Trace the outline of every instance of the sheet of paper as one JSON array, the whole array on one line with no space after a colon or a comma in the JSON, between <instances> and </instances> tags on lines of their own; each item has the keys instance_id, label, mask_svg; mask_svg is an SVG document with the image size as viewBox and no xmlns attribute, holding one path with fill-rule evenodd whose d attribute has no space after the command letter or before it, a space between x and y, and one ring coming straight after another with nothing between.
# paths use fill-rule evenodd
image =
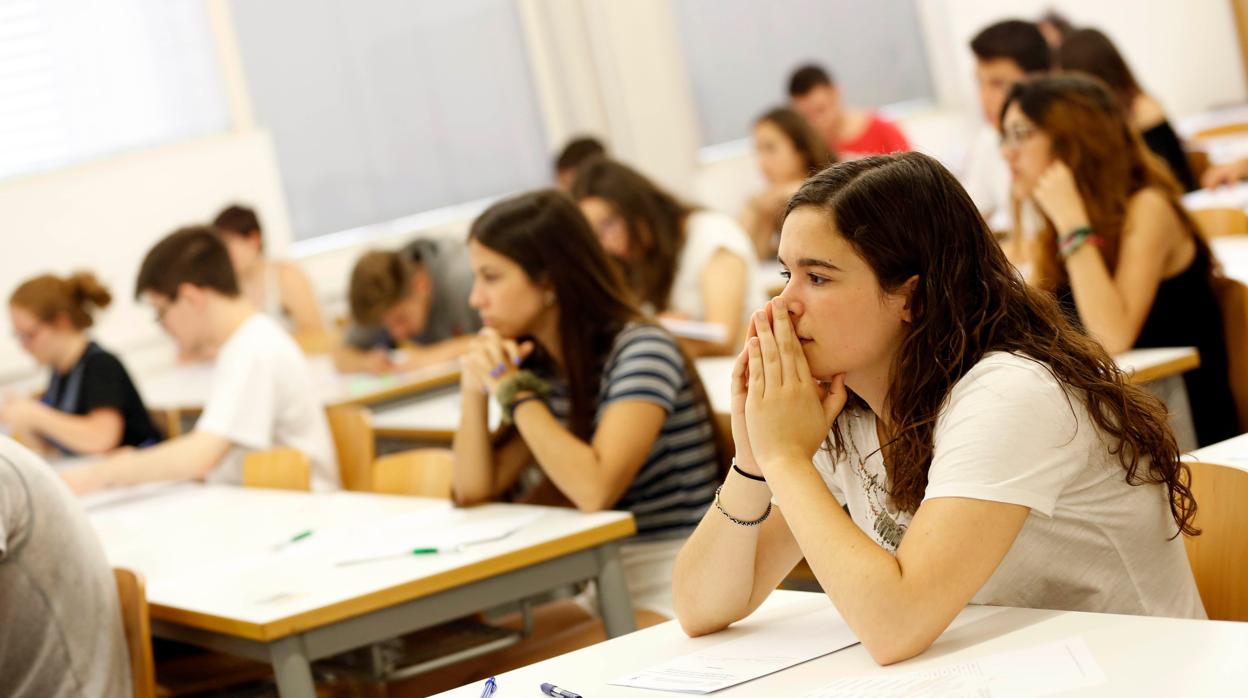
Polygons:
<instances>
[{"instance_id":1,"label":"sheet of paper","mask_svg":"<svg viewBox=\"0 0 1248 698\"><path fill-rule=\"evenodd\" d=\"M676 337L704 341L714 343L722 343L728 339L726 328L720 324L668 318L662 318L659 323Z\"/></svg>"},{"instance_id":2,"label":"sheet of paper","mask_svg":"<svg viewBox=\"0 0 1248 698\"><path fill-rule=\"evenodd\" d=\"M821 611L751 628L745 634L697 652L678 657L658 665L620 677L608 682L612 685L685 693L706 694L752 680L839 650L858 643L857 638L832 607Z\"/></svg>"},{"instance_id":3,"label":"sheet of paper","mask_svg":"<svg viewBox=\"0 0 1248 698\"><path fill-rule=\"evenodd\" d=\"M416 516L400 516L355 535L337 535L328 544L338 551L333 556L336 564L345 564L391 555L402 555L415 548L452 548L459 545L469 545L503 539L528 526L542 516L540 512L513 512L485 519L471 518L463 511L451 510L433 518L425 511Z\"/></svg>"},{"instance_id":4,"label":"sheet of paper","mask_svg":"<svg viewBox=\"0 0 1248 698\"><path fill-rule=\"evenodd\" d=\"M88 512L96 512L113 507L137 502L163 496L177 492L192 490L199 487L198 483L179 481L167 481L165 482L150 482L126 487L114 488L93 492L80 498L80 502Z\"/></svg>"},{"instance_id":5,"label":"sheet of paper","mask_svg":"<svg viewBox=\"0 0 1248 698\"><path fill-rule=\"evenodd\" d=\"M1047 644L989 655L978 660L944 667L935 670L839 679L807 694L802 698L889 698L904 696L923 696L931 698L1033 698L1103 684L1107 680L1083 638L1076 637Z\"/></svg>"}]
</instances>

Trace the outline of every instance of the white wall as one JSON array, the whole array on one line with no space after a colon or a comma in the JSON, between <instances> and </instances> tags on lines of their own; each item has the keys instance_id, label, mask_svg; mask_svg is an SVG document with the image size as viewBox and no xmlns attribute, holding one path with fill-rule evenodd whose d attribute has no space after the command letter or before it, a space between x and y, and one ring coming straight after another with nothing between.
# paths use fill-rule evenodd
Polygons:
<instances>
[{"instance_id":1,"label":"white wall","mask_svg":"<svg viewBox=\"0 0 1248 698\"><path fill-rule=\"evenodd\" d=\"M973 60L968 41L982 28L994 22L1008 18L1035 19L1049 8L1062 12L1074 25L1095 27L1105 32L1115 42L1144 88L1159 99L1175 119L1219 105L1246 100L1244 76L1230 2L1223 0L1099 0L1090 3L1071 0L919 0L930 53L941 55L933 62L937 69L936 83L947 87L948 107L974 105Z\"/></svg>"},{"instance_id":2,"label":"white wall","mask_svg":"<svg viewBox=\"0 0 1248 698\"><path fill-rule=\"evenodd\" d=\"M97 318L96 336L109 346L128 352L166 343L150 312L132 301L135 276L145 252L165 234L184 224L209 221L223 205L236 200L256 206L275 249L284 249L291 235L269 137L260 130L210 137L147 150L43 174L0 182L0 219L7 251L0 259L0 297L6 299L23 280L44 272L63 274L79 269L92 269L114 294L114 304ZM32 369L33 364L12 338L7 311L0 321L0 378Z\"/></svg>"}]
</instances>

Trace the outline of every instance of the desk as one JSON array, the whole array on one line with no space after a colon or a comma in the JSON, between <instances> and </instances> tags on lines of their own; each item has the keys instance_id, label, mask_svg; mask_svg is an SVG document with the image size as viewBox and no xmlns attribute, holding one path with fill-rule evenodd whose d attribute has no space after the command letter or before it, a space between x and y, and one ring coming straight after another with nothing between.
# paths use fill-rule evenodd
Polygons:
<instances>
[{"instance_id":1,"label":"desk","mask_svg":"<svg viewBox=\"0 0 1248 698\"><path fill-rule=\"evenodd\" d=\"M1022 649L1081 635L1106 676L1108 683L1061 695L1098 696L1180 696L1241 695L1248 680L1248 623L1181 620L1135 616L989 607L968 607L930 649L915 658L889 667L877 666L861 644L713 694L717 697L801 696L838 678L929 671L1009 650ZM744 635L754 624L824 609L831 603L822 594L777 591L750 618L718 634L688 639L674 620L497 676L500 696L541 695L537 688L548 681L591 698L644 698L678 695L607 685L608 681L634 671ZM440 694L448 698L478 698L482 687L477 683Z\"/></svg>"},{"instance_id":2,"label":"desk","mask_svg":"<svg viewBox=\"0 0 1248 698\"><path fill-rule=\"evenodd\" d=\"M400 405L373 410L370 421L376 438L408 441L450 443L459 426L461 411L461 394L458 387L423 396ZM489 409L489 426L491 431L497 431L501 425L501 409L494 397L488 399Z\"/></svg>"},{"instance_id":3,"label":"desk","mask_svg":"<svg viewBox=\"0 0 1248 698\"><path fill-rule=\"evenodd\" d=\"M782 275L784 268L782 264L776 259L760 261L758 267L758 273L768 298L778 296L784 289L786 282Z\"/></svg>"},{"instance_id":4,"label":"desk","mask_svg":"<svg viewBox=\"0 0 1248 698\"><path fill-rule=\"evenodd\" d=\"M1190 452L1185 459L1240 468L1248 471L1248 434L1242 434L1236 437L1208 446Z\"/></svg>"},{"instance_id":5,"label":"desk","mask_svg":"<svg viewBox=\"0 0 1248 698\"><path fill-rule=\"evenodd\" d=\"M453 384L459 379L459 362L451 362L413 371L383 375L360 373L344 374L337 372L328 356L310 356L308 360L319 399L325 406L393 404L422 392ZM134 377L146 405L150 410L167 412L170 416L168 427L171 436L182 432L183 420L193 416L201 410L211 392L213 367L210 363L169 367L162 370L137 373Z\"/></svg>"},{"instance_id":6,"label":"desk","mask_svg":"<svg viewBox=\"0 0 1248 698\"><path fill-rule=\"evenodd\" d=\"M146 576L153 634L273 664L281 696L313 696L313 685L309 662L584 580L596 578L603 598L601 609L608 634L614 637L633 630L631 609L615 543L635 533L632 515L622 512L581 513L571 509L495 504L453 511L447 501L344 492L309 493L208 486L171 488L168 493L90 507L90 517L112 565L133 568ZM503 540L471 546L463 552L398 558L349 566L333 565L371 545L369 530L388 541L414 530L413 548L428 531L430 517L463 516L462 526L519 514L541 516ZM276 552L272 546L304 530L316 531L310 538Z\"/></svg>"}]
</instances>

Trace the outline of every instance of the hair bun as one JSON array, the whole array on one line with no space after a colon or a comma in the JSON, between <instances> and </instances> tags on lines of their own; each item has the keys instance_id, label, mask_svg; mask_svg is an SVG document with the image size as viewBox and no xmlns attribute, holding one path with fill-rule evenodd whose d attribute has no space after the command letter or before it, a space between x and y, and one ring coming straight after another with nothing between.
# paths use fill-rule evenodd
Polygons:
<instances>
[{"instance_id":1,"label":"hair bun","mask_svg":"<svg viewBox=\"0 0 1248 698\"><path fill-rule=\"evenodd\" d=\"M80 271L72 274L66 280L73 298L80 304L90 303L98 308L105 308L111 303L112 297L109 291L96 277L91 271Z\"/></svg>"}]
</instances>

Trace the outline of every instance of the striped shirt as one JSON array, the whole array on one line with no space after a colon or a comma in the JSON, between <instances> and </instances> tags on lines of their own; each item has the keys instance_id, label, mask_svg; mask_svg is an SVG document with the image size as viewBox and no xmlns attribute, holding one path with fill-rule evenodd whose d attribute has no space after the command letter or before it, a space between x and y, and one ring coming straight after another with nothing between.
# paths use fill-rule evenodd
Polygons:
<instances>
[{"instance_id":1,"label":"striped shirt","mask_svg":"<svg viewBox=\"0 0 1248 698\"><path fill-rule=\"evenodd\" d=\"M638 539L682 538L692 532L711 502L719 479L712 419L707 404L697 398L684 358L675 341L665 330L651 324L629 323L616 337L604 366L593 424L596 428L608 405L620 401L639 401L660 405L667 415L659 434L644 463L621 498L612 508L631 512L635 516ZM549 403L552 414L566 425L570 412L570 401L566 381L554 379Z\"/></svg>"}]
</instances>

